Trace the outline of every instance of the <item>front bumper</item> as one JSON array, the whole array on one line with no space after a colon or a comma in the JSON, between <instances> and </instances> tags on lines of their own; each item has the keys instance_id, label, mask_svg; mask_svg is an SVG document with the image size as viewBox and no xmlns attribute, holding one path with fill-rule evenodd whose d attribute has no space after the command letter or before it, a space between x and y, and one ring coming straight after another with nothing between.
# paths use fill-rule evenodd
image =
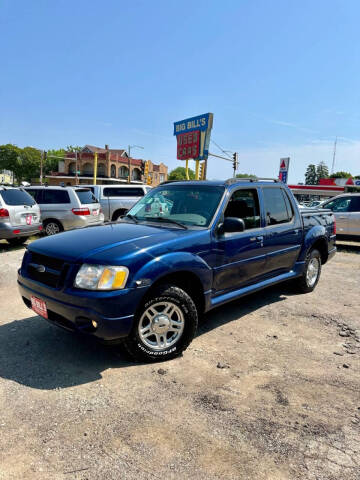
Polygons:
<instances>
[{"instance_id":1,"label":"front bumper","mask_svg":"<svg viewBox=\"0 0 360 480\"><path fill-rule=\"evenodd\" d=\"M14 226L7 222L5 223L0 222L0 239L10 239L18 237L30 236L35 235L40 233L42 229L42 224L40 223L29 225L22 225ZM20 233L14 233L14 231L18 232Z\"/></svg>"},{"instance_id":2,"label":"front bumper","mask_svg":"<svg viewBox=\"0 0 360 480\"><path fill-rule=\"evenodd\" d=\"M128 335L131 330L136 309L145 292L145 288L128 289L106 292L77 291L72 294L49 288L23 277L19 273L18 280L19 290L25 304L31 309L31 296L35 296L46 303L49 322L70 331L84 333L95 337L103 341L114 341ZM97 322L97 327L93 328L92 321Z\"/></svg>"}]
</instances>

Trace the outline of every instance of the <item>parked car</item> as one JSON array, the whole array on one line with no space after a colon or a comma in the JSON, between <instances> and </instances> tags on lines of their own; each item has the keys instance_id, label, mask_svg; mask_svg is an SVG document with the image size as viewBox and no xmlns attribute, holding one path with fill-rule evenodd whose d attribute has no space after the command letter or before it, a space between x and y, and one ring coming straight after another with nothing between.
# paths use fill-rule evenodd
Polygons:
<instances>
[{"instance_id":1,"label":"parked car","mask_svg":"<svg viewBox=\"0 0 360 480\"><path fill-rule=\"evenodd\" d=\"M100 203L104 215L105 221L116 221L123 215L140 199L150 191L151 187L146 185L118 184L113 185L84 185L84 187L91 189L91 190Z\"/></svg>"},{"instance_id":2,"label":"parked car","mask_svg":"<svg viewBox=\"0 0 360 480\"><path fill-rule=\"evenodd\" d=\"M360 237L360 193L345 194L340 195L322 204L321 207L323 208L332 210L335 216L338 235L351 236Z\"/></svg>"},{"instance_id":3,"label":"parked car","mask_svg":"<svg viewBox=\"0 0 360 480\"><path fill-rule=\"evenodd\" d=\"M42 225L40 211L39 207L31 196L21 188L16 188L0 186L0 239L6 239L12 245L19 245L25 242L30 236L39 234L42 229Z\"/></svg>"},{"instance_id":4,"label":"parked car","mask_svg":"<svg viewBox=\"0 0 360 480\"><path fill-rule=\"evenodd\" d=\"M277 182L232 179L226 182L192 181L163 184L153 189L133 207L120 222L96 228L63 233L57 237L38 240L29 246L19 271L18 282L22 298L27 306L52 323L72 331L82 332L112 343L121 340L128 351L136 360L149 361L172 358L186 349L196 333L199 316L215 307L286 280L293 280L301 292L312 292L319 281L322 266L336 253L334 216L331 211L299 210L291 192L285 184ZM170 208L160 209L165 200Z\"/></svg>"},{"instance_id":5,"label":"parked car","mask_svg":"<svg viewBox=\"0 0 360 480\"><path fill-rule=\"evenodd\" d=\"M53 235L63 231L95 225L101 225L104 219L100 205L91 191L87 188L57 187L31 186L24 189L32 195L40 207L45 235Z\"/></svg>"}]
</instances>

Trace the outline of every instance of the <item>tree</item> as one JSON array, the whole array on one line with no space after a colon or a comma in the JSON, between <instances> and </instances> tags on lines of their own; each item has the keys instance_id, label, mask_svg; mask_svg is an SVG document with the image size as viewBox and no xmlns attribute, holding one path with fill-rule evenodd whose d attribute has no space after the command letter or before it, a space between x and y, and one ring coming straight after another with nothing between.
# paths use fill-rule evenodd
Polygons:
<instances>
[{"instance_id":1,"label":"tree","mask_svg":"<svg viewBox=\"0 0 360 480\"><path fill-rule=\"evenodd\" d=\"M321 178L328 178L329 176L329 171L327 166L324 162L320 162L317 166L316 171L317 180L317 184L318 184Z\"/></svg>"},{"instance_id":2,"label":"tree","mask_svg":"<svg viewBox=\"0 0 360 480\"><path fill-rule=\"evenodd\" d=\"M44 166L44 173L47 174L53 171L58 171L58 162L65 158L66 153L68 150L63 149L59 149L57 150L53 149L47 151L47 157L46 162Z\"/></svg>"},{"instance_id":3,"label":"tree","mask_svg":"<svg viewBox=\"0 0 360 480\"><path fill-rule=\"evenodd\" d=\"M83 147L77 146L68 145L67 147L66 145L66 151L71 152L81 152L81 151Z\"/></svg>"},{"instance_id":4,"label":"tree","mask_svg":"<svg viewBox=\"0 0 360 480\"><path fill-rule=\"evenodd\" d=\"M171 171L168 176L168 180L186 180L186 171L185 167L177 167L177 168ZM188 168L189 177L191 180L195 179L195 173L192 169Z\"/></svg>"},{"instance_id":5,"label":"tree","mask_svg":"<svg viewBox=\"0 0 360 480\"><path fill-rule=\"evenodd\" d=\"M257 177L253 174L240 173L236 174L236 178L242 178Z\"/></svg>"},{"instance_id":6,"label":"tree","mask_svg":"<svg viewBox=\"0 0 360 480\"><path fill-rule=\"evenodd\" d=\"M348 178L352 177L351 173L343 171L339 171L330 175L330 178Z\"/></svg>"},{"instance_id":7,"label":"tree","mask_svg":"<svg viewBox=\"0 0 360 480\"><path fill-rule=\"evenodd\" d=\"M39 176L40 170L40 166L41 152L33 147L26 147L22 149L12 144L0 145L0 170L4 169L12 171L19 185L22 180L27 180L29 181L33 178Z\"/></svg>"},{"instance_id":8,"label":"tree","mask_svg":"<svg viewBox=\"0 0 360 480\"><path fill-rule=\"evenodd\" d=\"M313 185L317 184L317 177L316 166L313 164L309 164L306 171L305 176L305 184L308 185Z\"/></svg>"}]
</instances>

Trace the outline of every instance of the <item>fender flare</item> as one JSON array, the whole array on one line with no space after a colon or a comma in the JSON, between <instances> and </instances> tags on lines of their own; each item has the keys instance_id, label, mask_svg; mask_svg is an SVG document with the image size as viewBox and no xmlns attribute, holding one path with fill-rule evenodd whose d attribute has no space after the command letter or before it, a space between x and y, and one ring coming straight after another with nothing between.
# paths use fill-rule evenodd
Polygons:
<instances>
[{"instance_id":1,"label":"fender flare","mask_svg":"<svg viewBox=\"0 0 360 480\"><path fill-rule=\"evenodd\" d=\"M140 281L149 286L161 279L161 277L178 272L190 272L196 275L199 279L205 292L211 289L213 272L209 265L199 256L188 252L176 252L172 253L169 253L153 258L139 269L134 275L131 281L130 287L135 287L137 286L136 282Z\"/></svg>"}]
</instances>

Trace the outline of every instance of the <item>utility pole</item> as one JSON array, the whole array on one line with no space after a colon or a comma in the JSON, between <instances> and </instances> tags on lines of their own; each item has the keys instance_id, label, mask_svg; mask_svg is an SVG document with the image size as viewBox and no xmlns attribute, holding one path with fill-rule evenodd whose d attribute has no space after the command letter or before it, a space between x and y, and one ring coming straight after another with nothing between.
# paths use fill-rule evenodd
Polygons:
<instances>
[{"instance_id":1,"label":"utility pole","mask_svg":"<svg viewBox=\"0 0 360 480\"><path fill-rule=\"evenodd\" d=\"M131 183L131 149L134 148L144 149L144 147L136 145L128 145L128 171L129 169L128 176L128 183Z\"/></svg>"},{"instance_id":2,"label":"utility pole","mask_svg":"<svg viewBox=\"0 0 360 480\"><path fill-rule=\"evenodd\" d=\"M75 162L76 166L75 183L76 185L80 184L78 182L78 153L76 150L75 155Z\"/></svg>"},{"instance_id":3,"label":"utility pole","mask_svg":"<svg viewBox=\"0 0 360 480\"><path fill-rule=\"evenodd\" d=\"M44 152L45 151L41 150L40 168L40 185L43 185L43 162Z\"/></svg>"},{"instance_id":4,"label":"utility pole","mask_svg":"<svg viewBox=\"0 0 360 480\"><path fill-rule=\"evenodd\" d=\"M336 154L337 140L337 136L336 136L334 144L333 157L331 172L332 175L334 173L334 169Z\"/></svg>"}]
</instances>

